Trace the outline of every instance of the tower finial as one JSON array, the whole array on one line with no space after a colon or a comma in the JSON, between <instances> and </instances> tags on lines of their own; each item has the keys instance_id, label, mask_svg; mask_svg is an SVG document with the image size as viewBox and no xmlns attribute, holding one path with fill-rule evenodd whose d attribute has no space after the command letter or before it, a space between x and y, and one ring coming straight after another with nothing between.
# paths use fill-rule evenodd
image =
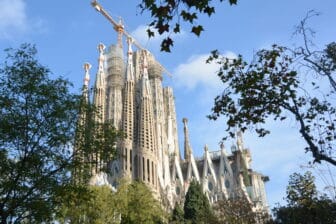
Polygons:
<instances>
[{"instance_id":1,"label":"tower finial","mask_svg":"<svg viewBox=\"0 0 336 224\"><path fill-rule=\"evenodd\" d=\"M183 118L182 120L184 124L184 135L185 139L184 144L184 156L185 160L189 161L190 159L190 158L192 151L189 140L189 136L188 125L187 127L188 120L187 118Z\"/></svg>"},{"instance_id":2,"label":"tower finial","mask_svg":"<svg viewBox=\"0 0 336 224\"><path fill-rule=\"evenodd\" d=\"M145 50L142 51L143 61L143 72L142 70L143 74L143 77L148 79L148 66L147 55L147 51Z\"/></svg>"},{"instance_id":3,"label":"tower finial","mask_svg":"<svg viewBox=\"0 0 336 224\"><path fill-rule=\"evenodd\" d=\"M83 96L86 102L89 102L89 92L88 94L89 88L89 82L90 78L89 71L91 67L91 64L90 64L86 62L86 64L85 62L83 66L85 73L83 89Z\"/></svg>"},{"instance_id":4,"label":"tower finial","mask_svg":"<svg viewBox=\"0 0 336 224\"><path fill-rule=\"evenodd\" d=\"M98 72L102 72L104 68L104 54L103 56L104 52L105 48L106 48L104 44L100 43L99 44L97 48L99 52L98 67Z\"/></svg>"},{"instance_id":5,"label":"tower finial","mask_svg":"<svg viewBox=\"0 0 336 224\"><path fill-rule=\"evenodd\" d=\"M132 62L133 58L133 54L132 47L133 39L130 37L128 37L127 40L128 48L127 65L126 80L131 81L129 80L133 80L133 64Z\"/></svg>"},{"instance_id":6,"label":"tower finial","mask_svg":"<svg viewBox=\"0 0 336 224\"><path fill-rule=\"evenodd\" d=\"M100 54L103 54L106 47L105 46L103 43L99 43L98 48Z\"/></svg>"},{"instance_id":7,"label":"tower finial","mask_svg":"<svg viewBox=\"0 0 336 224\"><path fill-rule=\"evenodd\" d=\"M127 38L128 50L128 65L132 64L132 54L133 56L132 45L133 41L131 37L129 37Z\"/></svg>"},{"instance_id":8,"label":"tower finial","mask_svg":"<svg viewBox=\"0 0 336 224\"><path fill-rule=\"evenodd\" d=\"M87 63L84 63L83 67L85 72L84 85L84 87L88 87L90 78L89 71L91 68L92 67L91 64L90 64L86 62Z\"/></svg>"},{"instance_id":9,"label":"tower finial","mask_svg":"<svg viewBox=\"0 0 336 224\"><path fill-rule=\"evenodd\" d=\"M223 142L224 141L220 142L220 148L221 150L225 150L225 146Z\"/></svg>"},{"instance_id":10,"label":"tower finial","mask_svg":"<svg viewBox=\"0 0 336 224\"><path fill-rule=\"evenodd\" d=\"M204 149L205 152L209 151L208 146L209 145L205 144Z\"/></svg>"},{"instance_id":11,"label":"tower finial","mask_svg":"<svg viewBox=\"0 0 336 224\"><path fill-rule=\"evenodd\" d=\"M243 131L239 130L236 135L237 135L237 144L238 150L243 151L244 147L243 142L242 132Z\"/></svg>"}]
</instances>

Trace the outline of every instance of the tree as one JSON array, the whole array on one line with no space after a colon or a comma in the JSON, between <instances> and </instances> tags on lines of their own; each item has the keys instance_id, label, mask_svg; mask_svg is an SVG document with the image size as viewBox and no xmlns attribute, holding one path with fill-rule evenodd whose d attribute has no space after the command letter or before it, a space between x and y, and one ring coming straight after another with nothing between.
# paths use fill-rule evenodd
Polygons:
<instances>
[{"instance_id":1,"label":"tree","mask_svg":"<svg viewBox=\"0 0 336 224\"><path fill-rule=\"evenodd\" d=\"M245 224L262 223L267 223L270 219L267 214L259 212L254 212L252 208L252 204L244 198L231 198L229 199L223 199L216 202L214 206L214 211L218 220L218 223L242 224L247 223Z\"/></svg>"},{"instance_id":2,"label":"tree","mask_svg":"<svg viewBox=\"0 0 336 224\"><path fill-rule=\"evenodd\" d=\"M79 118L76 127L75 142L73 163L75 168L73 175L76 184L88 184L92 175L101 172L109 173L108 165L117 155L116 142L124 137L123 132L116 130L112 123L107 121L101 122L101 116L99 108L89 102L84 93L84 97L81 98L80 105Z\"/></svg>"},{"instance_id":3,"label":"tree","mask_svg":"<svg viewBox=\"0 0 336 224\"><path fill-rule=\"evenodd\" d=\"M1 163L0 170L0 217L1 223L13 222L18 223L25 221L38 223L44 221L49 222L57 206L57 193L70 182L69 171L72 167L71 160L71 143L74 137L76 121L78 110L79 95L70 93L69 89L70 83L66 80L59 78L53 80L48 77L50 71L36 60L36 47L24 43L19 49L7 49L7 58L0 70L0 159Z\"/></svg>"},{"instance_id":4,"label":"tree","mask_svg":"<svg viewBox=\"0 0 336 224\"><path fill-rule=\"evenodd\" d=\"M0 223L6 223L11 222L15 223L28 222L33 223L50 222L66 198L71 194L85 197L86 187L76 183L71 174L76 170L81 170L88 163L106 162L115 156L115 143L119 135L110 125L96 122L92 117L95 110L92 105L83 105L80 95L74 94L69 91L70 83L61 77L53 80L48 77L50 71L36 60L37 49L29 44L24 44L18 49L6 49L7 55L4 65L0 69L0 188ZM86 128L79 128L80 120L83 110L93 112L87 114L86 121L81 124L86 124ZM91 173L87 169L82 174L89 178ZM80 153L80 159L73 154ZM76 148L74 149L76 138Z\"/></svg>"},{"instance_id":5,"label":"tree","mask_svg":"<svg viewBox=\"0 0 336 224\"><path fill-rule=\"evenodd\" d=\"M309 48L304 19L300 26L304 39L304 47L293 49L283 46L273 45L271 49L265 49L258 51L250 63L246 62L240 54L235 58L221 57L218 51L213 51L208 61L216 61L220 66L218 74L225 87L221 95L215 98L212 114L207 117L214 120L222 116L227 117L227 130L232 138L237 128L242 130L253 129L262 137L271 132L262 126L271 119L282 121L289 118L297 121L299 132L307 144L306 152L311 152L315 162L320 163L324 161L336 166L335 138L336 134L335 130L336 112L334 101L335 90L333 75L336 69L336 43L329 43L323 51L314 51Z\"/></svg>"},{"instance_id":6,"label":"tree","mask_svg":"<svg viewBox=\"0 0 336 224\"><path fill-rule=\"evenodd\" d=\"M159 223L166 219L166 214L162 209L159 203L153 196L153 194L145 184L141 182L135 181L129 184L124 181L118 186L118 190L115 196L114 202L117 210L121 217L121 223L125 223L129 224L136 223L146 223L150 224Z\"/></svg>"},{"instance_id":7,"label":"tree","mask_svg":"<svg viewBox=\"0 0 336 224\"><path fill-rule=\"evenodd\" d=\"M287 188L287 206L279 206L273 209L273 213L275 218L275 223L283 224L300 223L310 224L320 223L329 224L333 223L336 219L336 202L331 200L324 195L318 196L314 182L314 178L310 172L307 172L303 175L298 173L294 173L290 178L289 184Z\"/></svg>"},{"instance_id":8,"label":"tree","mask_svg":"<svg viewBox=\"0 0 336 224\"><path fill-rule=\"evenodd\" d=\"M314 182L315 179L311 172L307 172L303 175L299 174L300 173L295 173L290 176L289 184L287 187L287 201L289 205L294 206L303 206L310 207L312 203L316 198L317 197L317 193L316 186Z\"/></svg>"},{"instance_id":9,"label":"tree","mask_svg":"<svg viewBox=\"0 0 336 224\"><path fill-rule=\"evenodd\" d=\"M190 184L189 188L185 197L184 210L184 216L185 220L190 222L191 223L195 224L202 223L212 223L214 222L214 218L212 210L208 199L206 195L203 193L201 185L196 181L192 180Z\"/></svg>"},{"instance_id":10,"label":"tree","mask_svg":"<svg viewBox=\"0 0 336 224\"><path fill-rule=\"evenodd\" d=\"M170 47L173 46L173 40L170 36L171 33L179 33L181 24L184 22L191 25L191 32L198 36L199 36L204 29L202 25L198 25L198 20L199 16L204 14L210 16L214 14L215 12L214 2L209 0L189 1L191 0L168 0L162 1L146 0L142 0L140 4L138 5L142 13L148 10L153 18L153 21L149 25L147 32L149 37L153 37L155 34L152 30L156 30L160 35L167 34L169 35L165 38L164 38L161 44L161 51L170 52ZM237 3L237 0L228 0L229 4L232 5ZM223 0L219 0L219 2L223 2Z\"/></svg>"},{"instance_id":11,"label":"tree","mask_svg":"<svg viewBox=\"0 0 336 224\"><path fill-rule=\"evenodd\" d=\"M176 203L171 215L170 222L168 223L175 224L180 224L184 223L184 212L181 206L177 203Z\"/></svg>"},{"instance_id":12,"label":"tree","mask_svg":"<svg viewBox=\"0 0 336 224\"><path fill-rule=\"evenodd\" d=\"M57 215L57 220L61 223L71 223L104 224L104 223L109 224L119 223L119 217L116 211L114 204L114 195L110 187L106 186L90 186L82 192L75 191L71 194L66 194L67 198L64 202L60 210ZM85 195L80 195L85 192Z\"/></svg>"},{"instance_id":13,"label":"tree","mask_svg":"<svg viewBox=\"0 0 336 224\"><path fill-rule=\"evenodd\" d=\"M335 143L335 113L333 97L336 91L336 82L333 76L336 70L336 43L332 42L326 45L324 50L314 50L310 35L314 33L306 24L309 19L319 14L310 10L297 28L295 32L303 37L303 45L294 49L283 46L273 45L271 49L265 49L257 52L252 62L246 63L241 55L234 59L221 56L217 50L212 51L212 55L207 62L216 61L221 67L218 73L225 87L222 94L216 97L210 118L214 120L221 116L228 116L227 130L232 138L236 129L239 128L244 131L249 128L254 128L260 136L264 136L270 132L261 126L270 119L281 121L289 117L297 121L299 126L299 132L307 144L306 151L311 152L315 162L325 161L336 166ZM160 35L167 33L180 33L180 17L183 22L190 23L192 27L191 31L198 36L203 30L202 25L195 25L199 15L204 14L211 16L216 11L210 0L198 1L153 1L143 0L139 5L141 12L149 11L153 19L147 32L150 37L155 35L152 29L156 29ZM174 41L168 36L162 42L161 51L169 51ZM326 79L331 87L331 91L320 93L323 85L319 85L321 77ZM308 80L314 80L309 84L302 79L302 73L316 73L319 77L315 80L316 76L310 76ZM230 5L237 4L236 0L229 0ZM302 64L306 68L301 71ZM178 20L175 24L174 19Z\"/></svg>"}]
</instances>

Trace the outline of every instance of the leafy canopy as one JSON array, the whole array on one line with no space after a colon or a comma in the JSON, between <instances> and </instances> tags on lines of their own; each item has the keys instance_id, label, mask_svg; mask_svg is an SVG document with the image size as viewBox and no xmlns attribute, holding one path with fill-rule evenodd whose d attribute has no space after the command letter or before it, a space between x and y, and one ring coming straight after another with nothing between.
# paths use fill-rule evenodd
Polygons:
<instances>
[{"instance_id":1,"label":"leafy canopy","mask_svg":"<svg viewBox=\"0 0 336 224\"><path fill-rule=\"evenodd\" d=\"M186 221L189 221L194 224L199 223L212 223L214 220L214 216L208 199L206 195L203 193L201 185L196 181L192 180L190 184L189 188L185 197L184 208L184 217Z\"/></svg>"},{"instance_id":2,"label":"leafy canopy","mask_svg":"<svg viewBox=\"0 0 336 224\"><path fill-rule=\"evenodd\" d=\"M320 196L318 195L314 181L314 178L310 172L306 172L305 174L293 173L290 177L289 183L287 187L287 205L283 206L279 206L273 209L274 219L275 223L283 224L300 223L304 223L309 224L318 223L331 224L335 222L336 218L336 204L335 199L331 200L325 195Z\"/></svg>"},{"instance_id":3,"label":"leafy canopy","mask_svg":"<svg viewBox=\"0 0 336 224\"><path fill-rule=\"evenodd\" d=\"M183 23L189 24L191 27L190 31L197 36L200 36L204 30L203 26L198 23L199 15L208 15L210 18L215 12L214 1L208 0L166 0L162 1L148 0L142 0L140 4L138 5L142 13L146 11L149 11L153 19L148 28L147 31L149 37L153 37L155 34L153 30L156 30L160 35L167 34L169 35L165 38L164 38L161 44L161 51L169 52L174 42L170 35L172 33L181 33L181 28L180 28ZM237 0L228 0L229 4L232 5L237 3ZM219 0L219 2L223 2L223 0Z\"/></svg>"},{"instance_id":4,"label":"leafy canopy","mask_svg":"<svg viewBox=\"0 0 336 224\"><path fill-rule=\"evenodd\" d=\"M235 197L237 198L222 199L218 200L214 205L214 211L218 220L217 223L243 224L266 223L271 219L266 213L262 212L257 212L253 211L252 205L246 198L242 197Z\"/></svg>"},{"instance_id":5,"label":"leafy canopy","mask_svg":"<svg viewBox=\"0 0 336 224\"><path fill-rule=\"evenodd\" d=\"M16 223L27 222L33 223L50 222L68 197L76 196L76 200L85 200L88 190L85 186L93 173L106 170L107 162L113 159L116 153L115 144L118 138L122 137L121 133L116 131L110 124L97 122L97 109L92 105L84 103L82 96L71 93L69 89L71 85L67 80L61 78L49 79L50 71L36 60L37 49L29 44L24 44L18 49L6 49L7 57L0 70L0 206L0 223L12 222Z\"/></svg>"},{"instance_id":6,"label":"leafy canopy","mask_svg":"<svg viewBox=\"0 0 336 224\"><path fill-rule=\"evenodd\" d=\"M179 224L184 223L184 212L182 207L177 203L176 203L172 212L171 213L170 222L168 223L173 224Z\"/></svg>"},{"instance_id":7,"label":"leafy canopy","mask_svg":"<svg viewBox=\"0 0 336 224\"><path fill-rule=\"evenodd\" d=\"M314 52L304 48L292 49L283 46L273 45L271 49L265 49L258 51L251 62L246 62L240 54L235 58L227 58L220 55L218 51L213 51L208 61L216 61L220 66L218 75L225 86L223 92L215 98L212 113L209 118L215 120L222 116L227 117L227 127L230 137L233 137L237 128L241 130L254 129L261 137L271 133L263 126L271 119L281 122L289 117L297 122L299 132L307 144L306 151L311 152L315 162L325 161L336 166L335 138L336 134L335 130L336 114L334 96L336 88L332 75L335 70L334 57L336 43L329 43L324 51ZM330 88L324 88L329 84ZM321 80L326 77L325 81Z\"/></svg>"},{"instance_id":8,"label":"leafy canopy","mask_svg":"<svg viewBox=\"0 0 336 224\"><path fill-rule=\"evenodd\" d=\"M69 172L72 168L72 151L71 147L73 142L79 103L79 96L69 91L70 83L62 78L57 78L53 80L48 77L50 71L36 60L36 48L29 44L24 44L18 49L6 49L7 57L0 69L0 189L0 219L2 223L11 222L35 222L50 221L59 201L58 193L65 187L70 184Z\"/></svg>"},{"instance_id":9,"label":"leafy canopy","mask_svg":"<svg viewBox=\"0 0 336 224\"><path fill-rule=\"evenodd\" d=\"M134 181L130 184L124 183L123 182L119 188L116 194L116 201L119 205L118 211L121 215L121 223L133 224L140 223L146 223L150 224L159 223L163 221L166 217L166 213L162 209L160 203L154 198L153 193L143 182Z\"/></svg>"},{"instance_id":10,"label":"leafy canopy","mask_svg":"<svg viewBox=\"0 0 336 224\"><path fill-rule=\"evenodd\" d=\"M60 210L57 214L57 220L61 223L72 223L95 224L110 224L119 223L119 217L116 212L117 211L115 206L114 199L114 195L110 187L106 186L88 186L84 188L83 187L83 191L74 191L70 194L66 194L66 199L63 203Z\"/></svg>"}]
</instances>

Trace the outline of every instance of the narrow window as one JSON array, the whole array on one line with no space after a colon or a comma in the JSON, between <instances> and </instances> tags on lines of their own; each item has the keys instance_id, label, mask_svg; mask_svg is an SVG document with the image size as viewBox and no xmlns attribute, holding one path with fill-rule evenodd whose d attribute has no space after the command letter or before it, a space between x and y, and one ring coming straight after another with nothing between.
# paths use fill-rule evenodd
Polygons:
<instances>
[{"instance_id":1,"label":"narrow window","mask_svg":"<svg viewBox=\"0 0 336 224\"><path fill-rule=\"evenodd\" d=\"M145 161L144 157L142 157L142 161L143 175L143 181L145 181Z\"/></svg>"},{"instance_id":2,"label":"narrow window","mask_svg":"<svg viewBox=\"0 0 336 224\"><path fill-rule=\"evenodd\" d=\"M147 160L147 179L149 183L150 181L150 163L148 158Z\"/></svg>"},{"instance_id":3,"label":"narrow window","mask_svg":"<svg viewBox=\"0 0 336 224\"><path fill-rule=\"evenodd\" d=\"M135 155L134 160L134 176L137 178L139 178L138 169L138 157L139 156Z\"/></svg>"},{"instance_id":4,"label":"narrow window","mask_svg":"<svg viewBox=\"0 0 336 224\"><path fill-rule=\"evenodd\" d=\"M128 157L126 156L128 155L127 152L127 148L125 148L125 155L124 159L125 163L125 170L127 170Z\"/></svg>"},{"instance_id":5,"label":"narrow window","mask_svg":"<svg viewBox=\"0 0 336 224\"><path fill-rule=\"evenodd\" d=\"M154 186L154 164L152 160L152 183Z\"/></svg>"},{"instance_id":6,"label":"narrow window","mask_svg":"<svg viewBox=\"0 0 336 224\"><path fill-rule=\"evenodd\" d=\"M130 159L129 157L130 165L130 171L132 171L132 160L133 162L132 155L132 148L130 151Z\"/></svg>"}]
</instances>

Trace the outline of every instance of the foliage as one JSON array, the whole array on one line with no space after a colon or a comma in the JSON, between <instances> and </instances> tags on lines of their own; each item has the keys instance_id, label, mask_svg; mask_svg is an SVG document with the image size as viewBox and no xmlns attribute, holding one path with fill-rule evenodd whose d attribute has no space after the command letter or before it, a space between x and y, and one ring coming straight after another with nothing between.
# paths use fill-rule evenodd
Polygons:
<instances>
[{"instance_id":1,"label":"foliage","mask_svg":"<svg viewBox=\"0 0 336 224\"><path fill-rule=\"evenodd\" d=\"M106 223L108 224L119 223L119 218L116 214L116 209L113 205L114 197L112 190L107 186L91 186L87 187L83 187L83 191L79 191L77 190L70 193L66 194L66 198L62 207L58 213L57 218L60 223L75 223L102 224Z\"/></svg>"},{"instance_id":2,"label":"foliage","mask_svg":"<svg viewBox=\"0 0 336 224\"><path fill-rule=\"evenodd\" d=\"M289 184L287 187L287 201L289 205L294 206L303 206L310 207L312 202L316 199L317 195L317 192L315 182L314 184L315 179L311 172L307 172L303 175L299 174L300 173L295 173L290 176Z\"/></svg>"},{"instance_id":3,"label":"foliage","mask_svg":"<svg viewBox=\"0 0 336 224\"><path fill-rule=\"evenodd\" d=\"M188 191L185 197L184 210L184 217L186 221L194 224L205 223L213 223L215 218L209 202L207 196L203 193L201 185L196 181L192 180L189 187Z\"/></svg>"},{"instance_id":4,"label":"foliage","mask_svg":"<svg viewBox=\"0 0 336 224\"><path fill-rule=\"evenodd\" d=\"M171 52L169 48L173 46L173 40L170 36L171 33L180 33L181 29L180 28L183 22L187 24L191 25L191 32L195 34L196 36L200 36L201 32L204 30L202 25L199 25L198 20L200 15L208 15L210 18L215 12L214 2L209 0L200 0L196 1L184 0L166 0L162 1L148 0L142 0L139 6L142 13L145 11L149 11L153 19L147 31L149 37L153 37L155 34L152 29L157 30L160 35L165 34L170 34L161 42L161 51ZM229 4L232 5L237 3L237 0L228 0ZM223 2L223 0L219 0L219 2Z\"/></svg>"},{"instance_id":5,"label":"foliage","mask_svg":"<svg viewBox=\"0 0 336 224\"><path fill-rule=\"evenodd\" d=\"M218 200L214 206L214 210L219 223L241 224L266 223L269 219L270 218L266 215L268 214L254 212L252 209L252 205L244 198L232 198L228 199Z\"/></svg>"},{"instance_id":6,"label":"foliage","mask_svg":"<svg viewBox=\"0 0 336 224\"><path fill-rule=\"evenodd\" d=\"M82 98L80 108L80 117L76 127L75 148L75 156L73 161L76 165L76 169L74 175L77 182L83 184L88 183L91 176L95 173L104 172L109 173L108 164L111 161L117 156L116 142L124 137L124 134L120 131L116 130L110 122L100 122L100 118L99 109L89 103L87 98Z\"/></svg>"},{"instance_id":7,"label":"foliage","mask_svg":"<svg viewBox=\"0 0 336 224\"><path fill-rule=\"evenodd\" d=\"M336 219L336 202L331 200L324 195L322 196L318 196L314 182L314 178L309 171L303 175L296 173L290 176L290 180L287 189L287 200L288 204L285 206L279 206L273 209L273 213L275 218L275 223L283 224L300 223L310 224L317 223L332 224Z\"/></svg>"},{"instance_id":8,"label":"foliage","mask_svg":"<svg viewBox=\"0 0 336 224\"><path fill-rule=\"evenodd\" d=\"M67 194L67 198L64 202L62 208L58 214L58 220L62 223L66 223L70 221L72 223L92 223L96 224L105 223L126 223L130 224L135 223L159 223L165 219L166 214L162 209L158 201L154 198L152 193L144 183L138 182L128 183L124 180L122 180L118 187L117 191L113 192L111 188L107 186L95 186L85 187L82 192L75 191L71 194Z\"/></svg>"},{"instance_id":9,"label":"foliage","mask_svg":"<svg viewBox=\"0 0 336 224\"><path fill-rule=\"evenodd\" d=\"M168 223L173 224L179 224L184 223L184 212L181 206L177 203L176 203L171 215L170 222Z\"/></svg>"},{"instance_id":10,"label":"foliage","mask_svg":"<svg viewBox=\"0 0 336 224\"><path fill-rule=\"evenodd\" d=\"M305 24L305 20L301 24L301 32L304 38L304 47L293 49L283 46L273 45L271 49L265 49L258 51L250 63L246 62L240 54L235 58L221 57L218 51L213 51L208 61L216 61L220 66L218 74L225 87L221 95L215 98L212 114L207 117L215 120L221 116L227 117L227 130L232 138L237 128L244 131L252 127L261 137L271 133L263 125L271 119L282 121L289 118L296 120L298 124L298 130L307 144L305 150L311 152L315 162L325 161L336 166L335 141L335 130L336 112L334 98L336 87L333 76L336 66L335 61L336 43L331 43L322 51L314 51L309 48ZM329 84L331 88L324 88Z\"/></svg>"},{"instance_id":11,"label":"foliage","mask_svg":"<svg viewBox=\"0 0 336 224\"><path fill-rule=\"evenodd\" d=\"M0 223L15 222L13 223L28 222L38 223L51 221L65 199L74 194L78 196L79 200L85 200L83 191L86 188L73 181L71 174L80 172L89 179L94 163L97 168L98 162L106 164L115 154L115 144L121 134L108 124L96 122L96 109L91 105L83 104L82 96L74 94L69 91L70 83L61 77L53 80L48 77L50 71L36 60L37 49L29 44L24 44L18 49L6 49L7 56L3 65L0 69L0 184ZM90 163L90 170L84 168Z\"/></svg>"},{"instance_id":12,"label":"foliage","mask_svg":"<svg viewBox=\"0 0 336 224\"><path fill-rule=\"evenodd\" d=\"M117 205L117 210L121 215L121 223L126 223L130 224L135 223L149 223L147 224L155 223L159 223L166 218L166 214L162 209L158 201L154 198L153 194L145 184L141 182L134 181L130 184L124 183L119 187L118 186L118 191L115 196L115 201Z\"/></svg>"},{"instance_id":13,"label":"foliage","mask_svg":"<svg viewBox=\"0 0 336 224\"><path fill-rule=\"evenodd\" d=\"M2 223L11 222L40 222L50 220L55 210L57 202L57 195L61 188L69 184L69 177L68 172L71 168L71 143L74 137L76 120L78 109L79 96L69 92L70 83L66 80L59 78L53 80L48 77L50 71L36 60L36 47L24 43L19 49L6 49L7 56L3 65L0 69L0 156L1 163L0 170L0 218Z\"/></svg>"}]
</instances>

